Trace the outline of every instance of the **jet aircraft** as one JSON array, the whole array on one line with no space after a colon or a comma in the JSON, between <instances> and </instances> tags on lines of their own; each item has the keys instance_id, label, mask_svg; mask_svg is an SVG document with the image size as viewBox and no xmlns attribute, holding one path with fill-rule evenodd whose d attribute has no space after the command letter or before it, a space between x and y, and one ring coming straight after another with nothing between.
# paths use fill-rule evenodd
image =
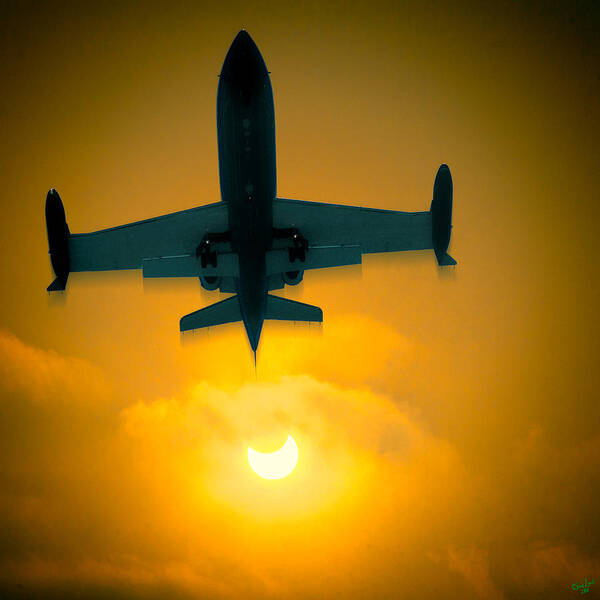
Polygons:
<instances>
[{"instance_id":1,"label":"jet aircraft","mask_svg":"<svg viewBox=\"0 0 600 600\"><path fill-rule=\"evenodd\" d=\"M433 249L439 266L457 264L447 252L451 236L452 180L448 165L440 165L435 178L430 211L401 212L280 198L276 194L275 120L273 95L269 73L259 50L247 31L241 30L234 39L227 53L219 78L217 97L217 135L221 201L214 203L90 233L70 233L61 199L55 188L48 191L45 208L50 259L56 277L47 290L51 292L65 289L70 272L142 268L143 277L199 277L203 288L235 295L180 318L180 330L185 331L242 320L255 358L264 319L322 322L323 314L321 308L279 297L268 292L301 283L305 270L360 264L362 254L371 253Z\"/></svg>"}]
</instances>

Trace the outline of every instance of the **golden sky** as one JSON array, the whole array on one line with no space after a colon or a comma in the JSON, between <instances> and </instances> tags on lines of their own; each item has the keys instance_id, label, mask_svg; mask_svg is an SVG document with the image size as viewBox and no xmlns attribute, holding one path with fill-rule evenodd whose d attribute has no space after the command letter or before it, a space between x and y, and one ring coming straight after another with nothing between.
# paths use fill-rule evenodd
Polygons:
<instances>
[{"instance_id":1,"label":"golden sky","mask_svg":"<svg viewBox=\"0 0 600 600\"><path fill-rule=\"evenodd\" d=\"M109 3L97 9L78 3L3 2L0 11L0 130L2 310L0 314L0 596L22 598L462 598L562 598L574 593L570 584L600 577L598 497L600 471L598 222L600 19L594 2L386 3L349 3ZM72 274L64 297L49 297L44 288L51 282L43 204L48 187L60 190L71 231L83 233L219 200L216 136L216 78L232 39L242 26L252 34L271 72L275 100L279 197L402 210L428 210L436 168L448 162L454 178L454 226L450 252L459 262L451 273L439 273L432 252L366 257L362 266L307 273L304 283L282 294L323 307L323 327L266 322L261 339L257 370L241 323L180 336L179 317L221 298L192 280L143 281L140 272ZM279 481L262 480L248 468L247 446L270 452L292 434L300 450L294 473Z\"/></svg>"}]
</instances>

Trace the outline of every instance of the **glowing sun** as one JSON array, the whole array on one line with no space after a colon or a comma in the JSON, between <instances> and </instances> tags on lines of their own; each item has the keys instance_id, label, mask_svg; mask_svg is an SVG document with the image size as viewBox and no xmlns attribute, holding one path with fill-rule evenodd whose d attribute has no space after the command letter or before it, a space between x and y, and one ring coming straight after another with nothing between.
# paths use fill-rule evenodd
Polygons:
<instances>
[{"instance_id":1,"label":"glowing sun","mask_svg":"<svg viewBox=\"0 0 600 600\"><path fill-rule=\"evenodd\" d=\"M287 440L281 448L271 453L261 453L248 446L248 460L253 471L263 478L268 479L280 479L290 474L294 469L297 463L298 457L298 446L290 434Z\"/></svg>"}]
</instances>

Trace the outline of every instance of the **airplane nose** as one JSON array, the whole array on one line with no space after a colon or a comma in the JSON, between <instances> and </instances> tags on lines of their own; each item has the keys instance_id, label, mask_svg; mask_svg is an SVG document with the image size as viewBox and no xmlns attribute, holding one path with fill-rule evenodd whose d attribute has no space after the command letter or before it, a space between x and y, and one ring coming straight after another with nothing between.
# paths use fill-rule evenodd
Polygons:
<instances>
[{"instance_id":1,"label":"airplane nose","mask_svg":"<svg viewBox=\"0 0 600 600\"><path fill-rule=\"evenodd\" d=\"M244 29L243 29L238 32L238 33L234 39L232 45L238 45L247 44L254 41L252 39L248 32Z\"/></svg>"},{"instance_id":2,"label":"airplane nose","mask_svg":"<svg viewBox=\"0 0 600 600\"><path fill-rule=\"evenodd\" d=\"M258 49L254 41L246 30L241 30L236 36L233 41L226 56L225 63L230 62L249 62L258 58L262 58Z\"/></svg>"},{"instance_id":3,"label":"airplane nose","mask_svg":"<svg viewBox=\"0 0 600 600\"><path fill-rule=\"evenodd\" d=\"M228 82L233 86L243 88L252 87L267 74L266 66L258 48L249 34L246 30L241 30L236 36L229 49L224 62L220 77Z\"/></svg>"}]
</instances>

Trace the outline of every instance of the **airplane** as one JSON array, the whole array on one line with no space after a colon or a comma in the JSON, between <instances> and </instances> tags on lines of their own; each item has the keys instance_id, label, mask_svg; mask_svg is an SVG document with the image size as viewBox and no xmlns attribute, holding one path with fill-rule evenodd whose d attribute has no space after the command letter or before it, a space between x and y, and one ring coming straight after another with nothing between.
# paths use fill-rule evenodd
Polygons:
<instances>
[{"instance_id":1,"label":"airplane","mask_svg":"<svg viewBox=\"0 0 600 600\"><path fill-rule=\"evenodd\" d=\"M450 242L453 186L449 167L442 163L436 174L430 211L405 212L278 198L276 191L275 121L273 95L269 72L258 48L246 30L240 30L229 48L219 78L217 97L217 135L221 201L161 216L89 233L70 233L61 199L54 187L47 194L45 209L50 259L56 277L47 290L52 292L66 289L69 272L142 269L143 277L198 277L204 289L235 295L180 318L180 332L242 320L255 359L264 319L322 322L323 314L320 308L268 293L301 283L305 270L361 264L363 254L372 253L433 249L440 267L457 264L447 251Z\"/></svg>"}]
</instances>

